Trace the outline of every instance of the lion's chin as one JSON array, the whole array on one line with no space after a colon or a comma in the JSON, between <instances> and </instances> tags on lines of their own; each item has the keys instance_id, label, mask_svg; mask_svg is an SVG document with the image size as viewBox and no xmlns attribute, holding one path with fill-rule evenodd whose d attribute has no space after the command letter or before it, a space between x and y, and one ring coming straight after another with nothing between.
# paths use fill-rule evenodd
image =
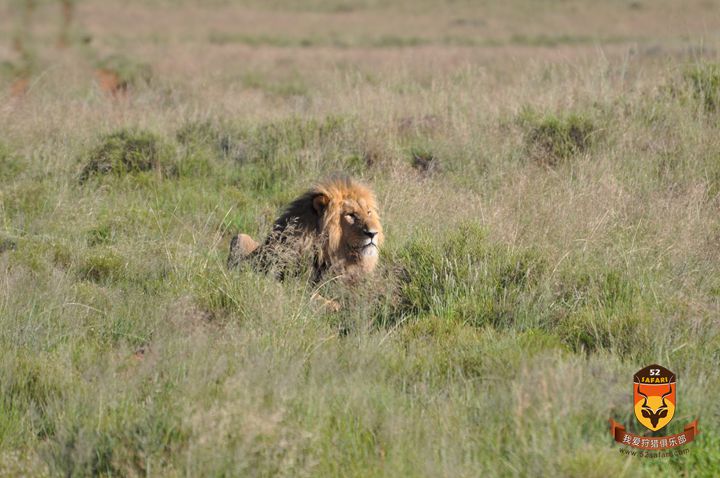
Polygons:
<instances>
[{"instance_id":1,"label":"lion's chin","mask_svg":"<svg viewBox=\"0 0 720 478\"><path fill-rule=\"evenodd\" d=\"M376 245L371 243L361 248L361 255L365 257L374 257L378 255L378 250L376 246Z\"/></svg>"}]
</instances>

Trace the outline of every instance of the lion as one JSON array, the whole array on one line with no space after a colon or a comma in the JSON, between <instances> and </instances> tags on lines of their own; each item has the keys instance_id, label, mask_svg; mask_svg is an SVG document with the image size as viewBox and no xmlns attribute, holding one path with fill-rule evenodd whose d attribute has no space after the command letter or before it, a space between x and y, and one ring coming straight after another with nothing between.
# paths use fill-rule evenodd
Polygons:
<instances>
[{"instance_id":1,"label":"lion","mask_svg":"<svg viewBox=\"0 0 720 478\"><path fill-rule=\"evenodd\" d=\"M274 270L280 279L300 266L311 266L311 281L315 285L328 276L339 278L346 282L353 283L373 272L379 260L379 252L384 240L384 235L378 212L378 204L370 188L350 178L332 178L319 183L290 203L283 213L275 222L270 233L263 243L259 244L248 235L240 233L232 238L227 267L233 267L244 261L250 261L255 267L265 271Z\"/></svg>"}]
</instances>

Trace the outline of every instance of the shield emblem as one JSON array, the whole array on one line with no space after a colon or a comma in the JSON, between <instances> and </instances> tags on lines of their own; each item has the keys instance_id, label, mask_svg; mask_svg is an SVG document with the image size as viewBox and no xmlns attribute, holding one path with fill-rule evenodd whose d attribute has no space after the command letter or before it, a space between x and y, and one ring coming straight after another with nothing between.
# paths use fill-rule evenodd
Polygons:
<instances>
[{"instance_id":1,"label":"shield emblem","mask_svg":"<svg viewBox=\"0 0 720 478\"><path fill-rule=\"evenodd\" d=\"M670 422L674 415L676 404L676 380L673 372L657 364L653 364L646 367L637 372L634 377L633 390L635 416L642 425L652 431L660 430Z\"/></svg>"}]
</instances>

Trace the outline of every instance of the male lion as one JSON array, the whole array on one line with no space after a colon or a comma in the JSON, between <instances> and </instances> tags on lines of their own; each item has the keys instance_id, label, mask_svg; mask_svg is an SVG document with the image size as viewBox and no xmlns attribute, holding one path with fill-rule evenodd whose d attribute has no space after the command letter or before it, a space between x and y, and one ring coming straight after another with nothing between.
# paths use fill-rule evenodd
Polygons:
<instances>
[{"instance_id":1,"label":"male lion","mask_svg":"<svg viewBox=\"0 0 720 478\"><path fill-rule=\"evenodd\" d=\"M378 253L384 239L375 196L369 188L349 178L335 178L321 182L292 202L274 224L271 232L261 246L248 235L240 233L231 240L228 267L232 267L247 259L262 270L274 269L280 278L299 265L312 266L312 281L317 284L324 276L339 277L346 281L353 282L374 270L378 261Z\"/></svg>"}]
</instances>

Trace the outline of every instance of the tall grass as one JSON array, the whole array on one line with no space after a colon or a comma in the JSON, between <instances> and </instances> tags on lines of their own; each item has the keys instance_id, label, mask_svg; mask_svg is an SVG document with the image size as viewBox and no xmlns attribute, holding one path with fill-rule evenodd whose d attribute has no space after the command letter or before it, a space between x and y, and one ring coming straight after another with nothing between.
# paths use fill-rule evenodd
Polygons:
<instances>
[{"instance_id":1,"label":"tall grass","mask_svg":"<svg viewBox=\"0 0 720 478\"><path fill-rule=\"evenodd\" d=\"M137 82L122 96L104 94L92 80L93 65L72 49L59 59L38 48L49 67L22 98L3 97L0 112L0 475L57 476L715 476L718 472L720 323L720 266L718 254L720 169L717 66L702 52L688 56L671 41L661 42L661 55L642 43L629 58L621 41L602 56L584 41L559 55L550 45L529 45L540 60L518 63L525 51L436 45L435 64L428 65L427 41L374 46L252 45L246 65L228 62L228 44L186 31L185 36L135 40L127 34L98 40L100 49L121 48L134 63L152 65L153 82ZM387 239L376 276L356 288L327 283L321 291L346 305L339 313L326 313L310 299L314 288L302 277L280 282L248 269L228 271L224 264L231 235L241 230L261 239L282 207L319 178L337 172L351 173L373 185L380 201ZM635 371L654 361L672 369L679 378L679 410L666 432L674 433L698 416L702 433L683 458L644 460L618 454L609 437L608 417L632 425L630 380ZM361 15L381 14L389 23L415 25L401 3L390 9L365 2ZM169 51L181 58L189 50L203 51L182 70L163 60ZM329 4L298 19L298 32L318 15L344 15ZM269 25L283 14L247 10ZM436 7L423 2L418 19L441 15ZM84 21L107 22L89 10ZM290 78L303 88L280 88ZM133 5L129 13L157 8ZM236 12L220 1L214 8ZM487 67L483 54L498 61Z\"/></svg>"}]
</instances>

